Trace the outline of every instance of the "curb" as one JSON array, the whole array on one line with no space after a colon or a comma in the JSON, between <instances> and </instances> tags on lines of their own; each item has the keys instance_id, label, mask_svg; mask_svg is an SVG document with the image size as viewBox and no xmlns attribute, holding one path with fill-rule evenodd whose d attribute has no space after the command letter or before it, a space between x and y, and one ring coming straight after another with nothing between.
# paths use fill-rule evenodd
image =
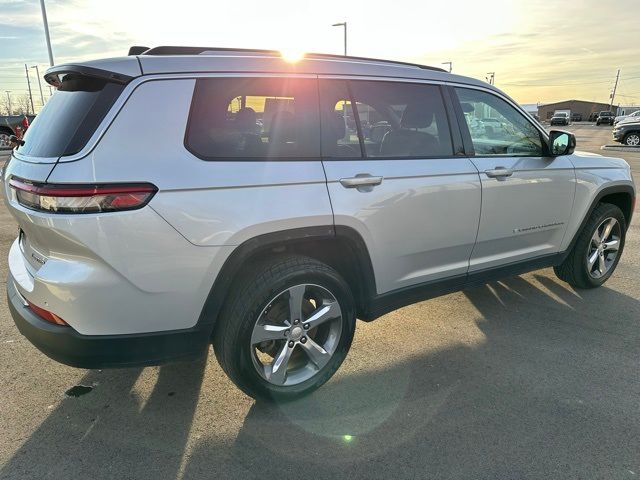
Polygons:
<instances>
[{"instance_id":1,"label":"curb","mask_svg":"<svg viewBox=\"0 0 640 480\"><path fill-rule=\"evenodd\" d=\"M640 146L635 146L615 145L603 145L602 147L601 145L601 150L617 151L628 152L633 152L640 153Z\"/></svg>"}]
</instances>

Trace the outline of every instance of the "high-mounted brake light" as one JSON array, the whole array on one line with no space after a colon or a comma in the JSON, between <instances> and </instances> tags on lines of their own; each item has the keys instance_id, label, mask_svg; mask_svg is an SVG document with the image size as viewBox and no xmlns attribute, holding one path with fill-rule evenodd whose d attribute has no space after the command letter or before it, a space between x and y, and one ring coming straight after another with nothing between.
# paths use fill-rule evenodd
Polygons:
<instances>
[{"instance_id":1,"label":"high-mounted brake light","mask_svg":"<svg viewBox=\"0 0 640 480\"><path fill-rule=\"evenodd\" d=\"M146 183L132 184L93 184L89 185L69 184L48 184L36 183L16 177L11 177L9 184L15 192L17 202L27 208L54 213L95 213L131 210L141 208L146 205L158 190L154 185Z\"/></svg>"}]
</instances>

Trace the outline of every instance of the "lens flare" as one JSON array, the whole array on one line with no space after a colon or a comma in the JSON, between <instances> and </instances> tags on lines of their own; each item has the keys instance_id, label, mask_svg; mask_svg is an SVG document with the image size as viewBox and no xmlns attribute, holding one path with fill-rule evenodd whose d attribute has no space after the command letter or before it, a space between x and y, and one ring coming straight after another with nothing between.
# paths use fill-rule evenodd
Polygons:
<instances>
[{"instance_id":1,"label":"lens flare","mask_svg":"<svg viewBox=\"0 0 640 480\"><path fill-rule=\"evenodd\" d=\"M283 59L288 62L294 63L304 58L305 52L301 50L297 49L291 49L287 48L289 49L284 49L280 52Z\"/></svg>"}]
</instances>

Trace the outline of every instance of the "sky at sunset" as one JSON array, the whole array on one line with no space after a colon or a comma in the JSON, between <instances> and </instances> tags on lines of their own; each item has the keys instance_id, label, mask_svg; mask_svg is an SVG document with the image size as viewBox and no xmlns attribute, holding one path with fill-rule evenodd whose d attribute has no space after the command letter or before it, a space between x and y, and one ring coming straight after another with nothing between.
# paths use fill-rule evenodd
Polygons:
<instances>
[{"instance_id":1,"label":"sky at sunset","mask_svg":"<svg viewBox=\"0 0 640 480\"><path fill-rule=\"evenodd\" d=\"M617 68L622 70L615 104L640 104L640 32L637 0L567 0L562 2L547 0L450 0L444 1L370 0L216 1L184 0L180 2L121 0L96 1L84 0L46 0L55 63L124 55L130 45L187 45L302 50L329 53L342 53L343 43L342 30L330 24L348 21L348 48L350 54L416 62L439 66L446 61L452 61L454 73L485 79L487 72L495 72L495 84L521 103L550 102L572 98L608 102ZM0 95L10 89L15 96L27 93L24 65L41 65L42 72L48 65L39 0L0 0ZM34 97L37 111L40 100L38 92ZM35 70L30 71L36 92Z\"/></svg>"}]
</instances>

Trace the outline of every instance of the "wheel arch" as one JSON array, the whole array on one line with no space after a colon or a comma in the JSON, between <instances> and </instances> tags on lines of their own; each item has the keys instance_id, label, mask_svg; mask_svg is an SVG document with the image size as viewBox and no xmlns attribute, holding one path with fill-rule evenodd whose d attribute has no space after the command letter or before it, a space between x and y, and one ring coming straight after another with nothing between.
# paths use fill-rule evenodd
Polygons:
<instances>
[{"instance_id":1,"label":"wheel arch","mask_svg":"<svg viewBox=\"0 0 640 480\"><path fill-rule=\"evenodd\" d=\"M576 243L578 238L596 207L601 203L609 203L618 206L622 211L625 218L627 230L631 222L635 205L635 189L630 185L615 185L604 188L597 193L587 211L565 252L566 256L570 253Z\"/></svg>"},{"instance_id":2,"label":"wheel arch","mask_svg":"<svg viewBox=\"0 0 640 480\"><path fill-rule=\"evenodd\" d=\"M374 272L366 245L359 233L350 227L328 225L324 226L305 227L268 233L251 238L235 248L224 263L214 282L198 320L198 324L207 325L213 330L226 300L233 286L247 266L270 256L286 253L305 255L327 264L339 272L350 286L356 303L357 314L364 312L368 304L375 295L376 291Z\"/></svg>"}]
</instances>

